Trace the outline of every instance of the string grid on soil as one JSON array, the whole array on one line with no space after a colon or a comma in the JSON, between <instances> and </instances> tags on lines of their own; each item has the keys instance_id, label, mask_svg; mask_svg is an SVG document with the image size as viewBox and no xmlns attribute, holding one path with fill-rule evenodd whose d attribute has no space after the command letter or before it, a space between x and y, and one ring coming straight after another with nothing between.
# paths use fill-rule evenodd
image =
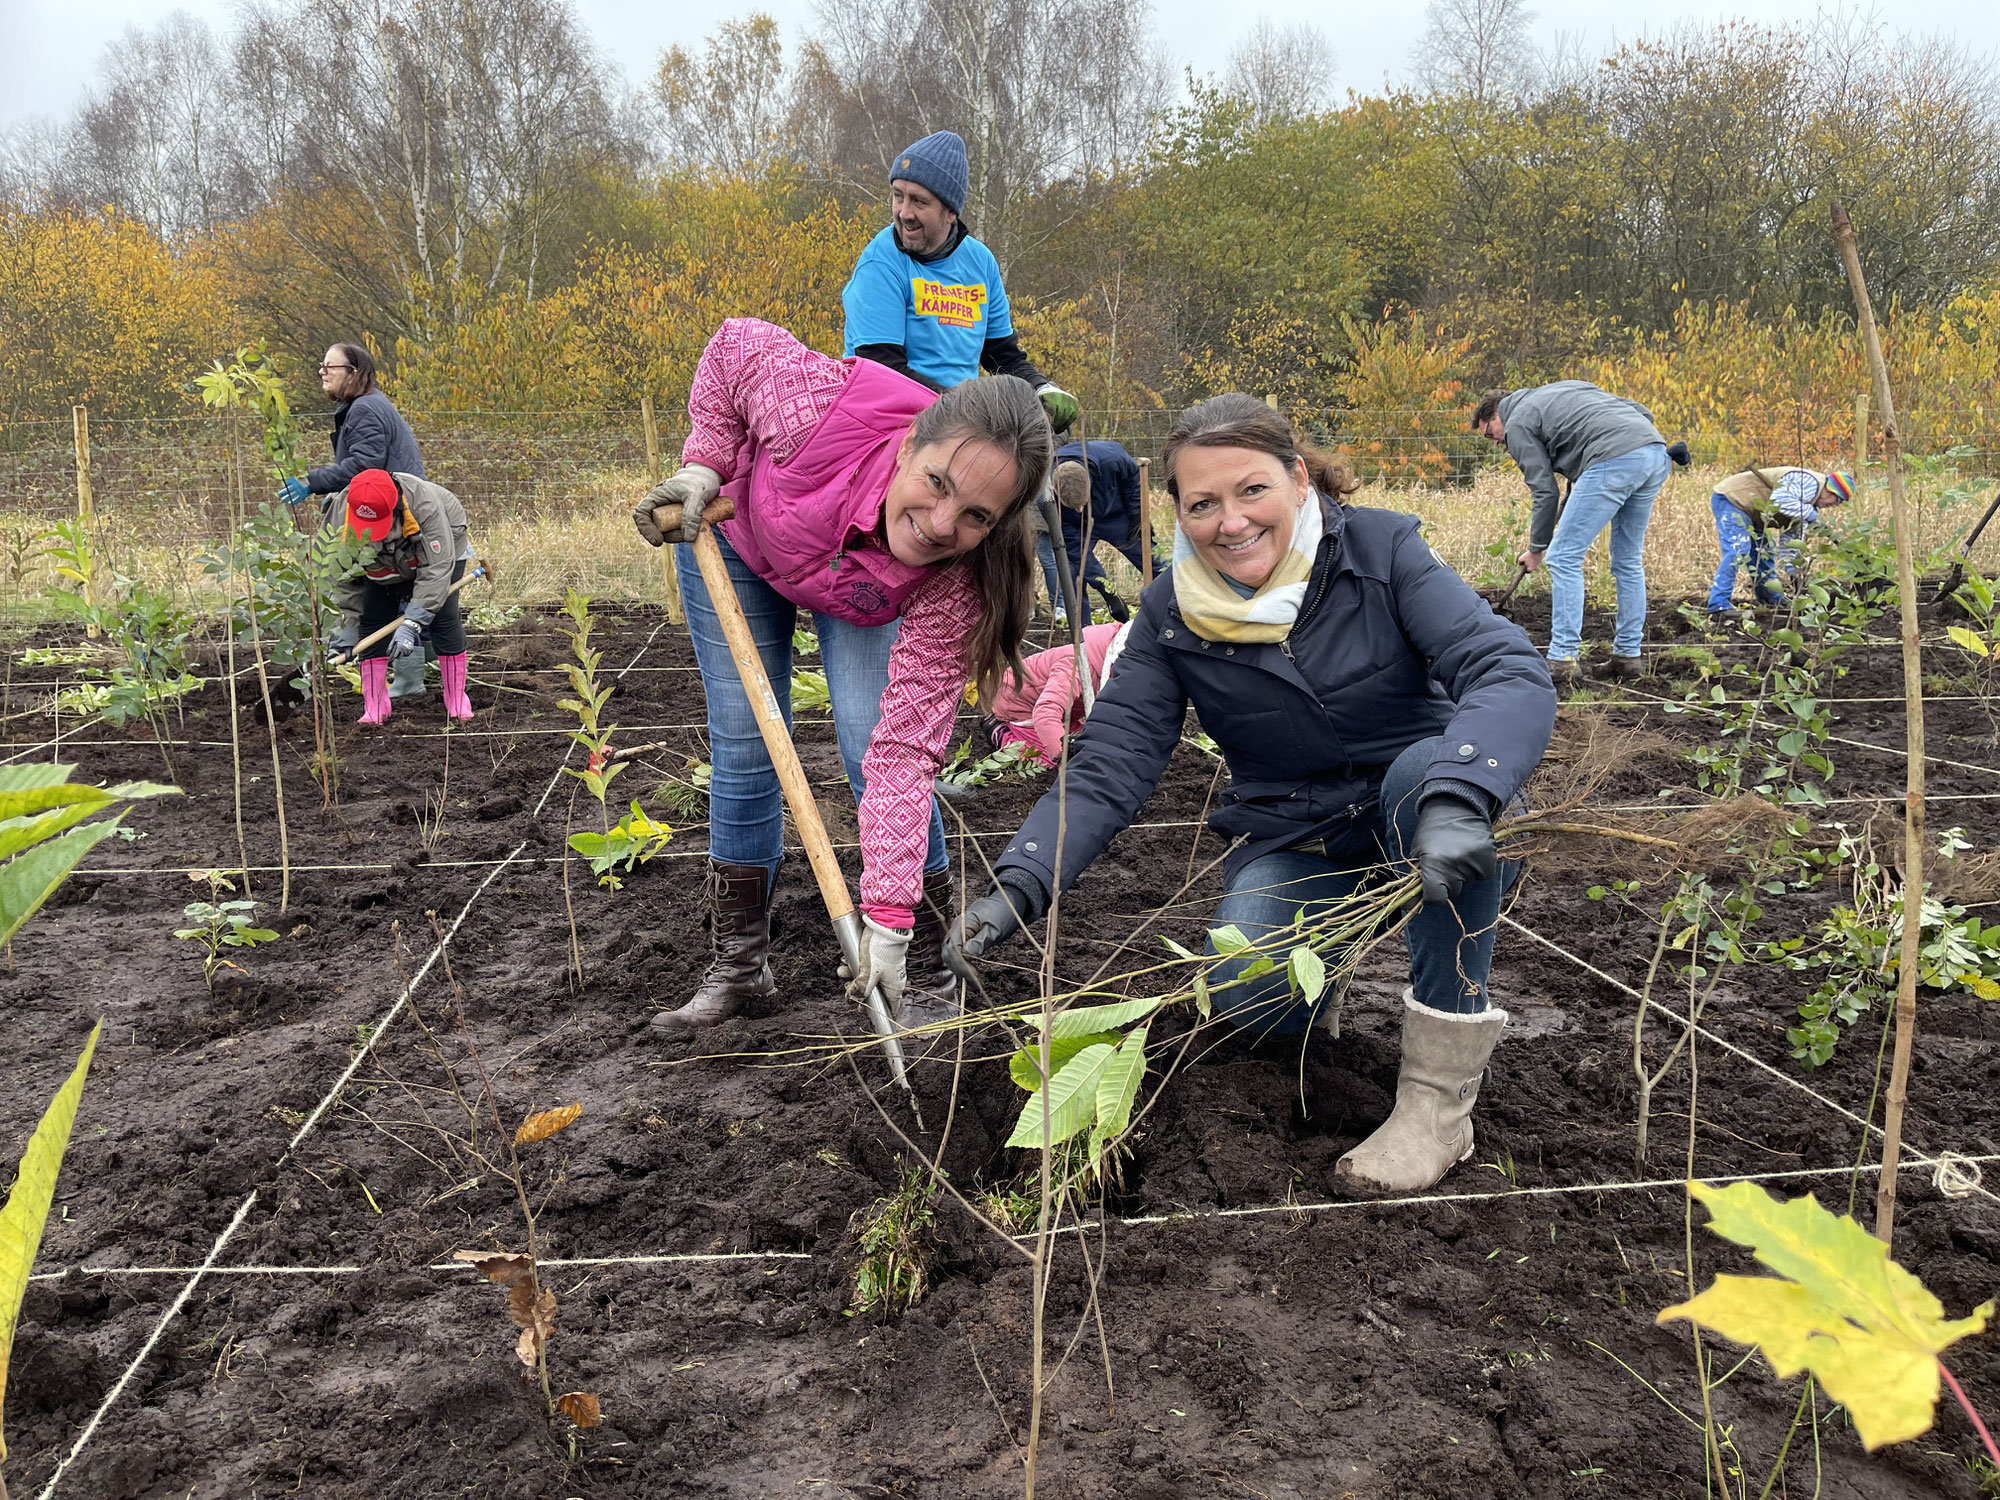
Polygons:
<instances>
[{"instance_id":1,"label":"string grid on soil","mask_svg":"<svg viewBox=\"0 0 2000 1500\"><path fill-rule=\"evenodd\" d=\"M939 1497L1016 1495L1027 1398L1026 1274L943 1202L929 1298L890 1321L843 1317L854 1263L848 1219L894 1187L905 1154L844 1071L759 1061L805 1038L863 1034L832 973L836 953L799 860L787 862L774 902L779 998L686 1045L651 1043L650 1014L685 998L708 956L694 880L700 826L614 897L578 889L588 984L573 996L564 981L559 819L553 697L473 690L485 738L459 740L441 857L419 858L411 814L438 780L436 703L408 705L372 740L347 734L341 815L315 830L294 818L295 865L299 934L254 955L210 997L168 938L183 869L230 862L197 757L187 805L149 816L109 870L86 872L20 941L0 998L18 1023L25 1097L84 1015L108 1015L104 1047L18 1348L9 1430L22 1482L41 1485L125 1368L131 1380L55 1492L110 1499L291 1490L323 1497L765 1495L802 1489ZM1431 1195L1355 1204L1333 1194L1333 1162L1385 1114L1395 1077L1399 952L1371 957L1352 988L1342 1033L1286 1050L1231 1041L1170 1078L1089 1240L1118 1390L1112 1414L1092 1333L1050 1384L1041 1481L1081 1496L1586 1493L1679 1496L1698 1480L1701 1452L1667 1399L1695 1401L1684 1339L1652 1327L1652 1312L1683 1295L1682 1196L1670 1172L1631 1179L1631 1089L1621 1061L1637 961L1633 918L1582 898L1582 874L1529 879L1497 948L1493 989L1516 1016L1476 1112L1479 1152ZM570 1454L549 1432L470 1276L432 1269L506 1227L512 1187L464 1183L418 1107L440 1081L413 1026L383 1027L389 921L459 910L452 960L506 1107L581 1099L536 1201L564 1309L552 1357L603 1399L606 1424ZM1810 1076L1786 1060L1783 1029L1804 987L1762 972L1703 1017L1702 1175L1814 1186L1843 1207L1874 1056L1871 1030ZM1150 805L1066 903L1063 975L1089 975L1218 843L1194 834L1215 763L1184 748ZM2000 1026L1991 1007L1945 998L1925 1014L1909 1132L1990 1163L2000 1152ZM2000 1264L2000 1211L1933 1187L1929 1168L1907 1181L1898 1251L1956 1312L1988 1295ZM1867 1459L1836 1422L1820 1433L1828 1483L1885 1495L1974 1495L1951 1416L1927 1442ZM967 1063L946 1168L967 1192L1017 1184L1023 1158L1001 1148L1021 1094L991 1061ZM1701 809L1677 754L1695 725L1597 790L1601 812ZM1745 1451L1774 1452L1798 1396L1751 1363L1719 1393ZM691 672L631 672L607 714L637 724L698 724L701 692ZM802 720L799 744L852 877L854 824L831 736ZM605 620L607 656L685 666L687 640L647 615ZM1082 1257L1060 1248L1050 1295L1052 1368L1090 1311ZM1981 848L2000 842L1988 781L1945 766L1936 789ZM91 734L62 744L95 777L146 767L151 744ZM973 822L1011 830L1040 787L1016 782L981 789ZM548 674L564 652L547 620L509 640L510 667ZM1943 754L1990 733L1977 705L1939 704L1932 734ZM1957 1370L1981 1405L2000 1404L2000 1367L1974 1340ZM1803 931L1830 906L1831 890L1772 900L1772 922ZM1684 1132L1687 1101L1670 1077L1653 1098L1657 1130ZM257 1199L207 1276L193 1273L249 1194ZM1833 802L1875 800L1859 769L1843 767ZM346 1075L339 1105L299 1132L329 1078ZM1749 1268L1726 1247L1698 1246L1702 1270ZM1865 698L1881 671L1859 665L1846 687ZM950 1059L918 1074L942 1100ZM1202 922L1213 877L1178 920ZM276 845L254 828L253 866Z\"/></svg>"}]
</instances>

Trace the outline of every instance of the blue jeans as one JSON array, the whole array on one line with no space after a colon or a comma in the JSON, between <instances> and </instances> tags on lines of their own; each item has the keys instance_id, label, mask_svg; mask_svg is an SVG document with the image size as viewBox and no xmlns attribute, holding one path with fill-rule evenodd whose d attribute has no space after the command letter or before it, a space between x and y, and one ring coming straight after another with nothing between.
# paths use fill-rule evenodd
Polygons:
<instances>
[{"instance_id":1,"label":"blue jeans","mask_svg":"<svg viewBox=\"0 0 2000 1500\"><path fill-rule=\"evenodd\" d=\"M1575 482L1543 560L1550 577L1552 621L1548 657L1552 660L1574 660L1580 651L1584 588L1582 566L1588 547L1609 526L1610 565L1617 596L1614 654L1637 657L1643 643L1646 606L1643 542L1653 503L1671 468L1664 444L1650 444L1627 454L1589 466Z\"/></svg>"},{"instance_id":2,"label":"blue jeans","mask_svg":"<svg viewBox=\"0 0 2000 1500\"><path fill-rule=\"evenodd\" d=\"M1059 573L1053 543L1046 532L1036 531L1035 536L1036 552L1043 574L1052 611L1055 615L1066 617L1066 607L1061 589Z\"/></svg>"},{"instance_id":3,"label":"blue jeans","mask_svg":"<svg viewBox=\"0 0 2000 1500\"><path fill-rule=\"evenodd\" d=\"M1404 930L1415 1000L1438 1011L1470 1013L1488 1008L1487 985L1502 894L1518 872L1515 862L1503 862L1494 878L1466 886L1450 904L1424 905ZM1384 872L1381 865L1338 864L1317 853L1288 848L1257 858L1237 873L1216 912L1213 925L1235 924L1252 943L1290 927L1303 908L1307 923ZM1308 1003L1287 981L1286 956L1292 944L1281 939L1264 950L1276 967L1269 973L1231 985L1260 954L1250 950L1218 962L1207 973L1214 1008L1236 1026L1267 1035L1292 1035L1306 1030L1319 1007L1335 1000L1331 982L1317 1003ZM1432 737L1406 748L1389 767L1381 789L1382 820L1375 831L1392 868L1404 868L1418 816L1417 798L1442 738ZM1324 955L1330 969L1338 955Z\"/></svg>"},{"instance_id":4,"label":"blue jeans","mask_svg":"<svg viewBox=\"0 0 2000 1500\"><path fill-rule=\"evenodd\" d=\"M1711 505L1721 556L1706 605L1711 612L1731 608L1738 572L1747 566L1753 574L1755 597L1770 605L1782 602L1783 592L1775 577L1779 566L1789 562L1794 549L1782 535L1774 542L1767 540L1763 529L1719 493L1711 493Z\"/></svg>"},{"instance_id":5,"label":"blue jeans","mask_svg":"<svg viewBox=\"0 0 2000 1500\"><path fill-rule=\"evenodd\" d=\"M707 726L712 766L709 799L709 855L719 863L764 865L775 880L782 853L784 811L781 788L691 547L676 544L684 607L707 699ZM845 773L858 801L863 791L862 760L880 715L880 702L888 681L888 663L901 621L865 629L815 611L813 616ZM792 721L790 694L792 639L799 609L754 573L720 534L715 537L788 730ZM925 872L946 870L948 861L941 818L933 801Z\"/></svg>"}]
</instances>

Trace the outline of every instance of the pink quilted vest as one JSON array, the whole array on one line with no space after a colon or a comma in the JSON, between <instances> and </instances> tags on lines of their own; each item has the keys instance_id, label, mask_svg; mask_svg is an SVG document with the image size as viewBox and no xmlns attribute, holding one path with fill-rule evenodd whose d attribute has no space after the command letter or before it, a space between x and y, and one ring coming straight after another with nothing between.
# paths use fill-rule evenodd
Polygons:
<instances>
[{"instance_id":1,"label":"pink quilted vest","mask_svg":"<svg viewBox=\"0 0 2000 1500\"><path fill-rule=\"evenodd\" d=\"M867 537L877 525L900 445L914 417L936 400L936 392L885 366L860 358L846 360L850 376L832 408L788 462L777 462L751 442L736 467L739 477L721 491L736 500L737 514L721 528L745 564L792 602L858 626L879 626L899 617L903 602L932 570L905 564Z\"/></svg>"}]
</instances>

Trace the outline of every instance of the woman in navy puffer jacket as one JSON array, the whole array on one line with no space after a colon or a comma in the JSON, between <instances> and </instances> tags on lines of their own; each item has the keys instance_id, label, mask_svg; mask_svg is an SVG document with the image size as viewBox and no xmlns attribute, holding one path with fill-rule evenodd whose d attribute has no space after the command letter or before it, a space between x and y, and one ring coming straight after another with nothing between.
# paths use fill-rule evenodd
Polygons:
<instances>
[{"instance_id":1,"label":"woman in navy puffer jacket","mask_svg":"<svg viewBox=\"0 0 2000 1500\"><path fill-rule=\"evenodd\" d=\"M1425 903L1405 930L1411 962L1397 1100L1391 1118L1339 1162L1338 1176L1361 1191L1417 1190L1431 1185L1472 1152L1471 1106L1507 1013L1489 1005L1486 985L1504 880L1490 826L1538 763L1551 735L1557 701L1545 662L1520 629L1495 614L1424 542L1414 517L1342 503L1357 486L1347 468L1303 443L1286 418L1249 395L1229 394L1184 411L1161 456L1178 523L1173 567L1146 591L1123 657L1071 751L1060 870L1056 869L1058 791L1046 793L996 864L997 888L965 911L950 953L960 968L1046 911L1053 889L1067 888L1141 809L1167 765L1191 703L1230 767L1231 783L1210 825L1233 840L1216 925L1233 924L1254 942L1355 892L1386 860L1420 872ZM1235 1024L1269 1034L1304 1031L1316 1010L1287 984L1284 966L1245 978L1255 951L1220 960L1208 977L1216 1008Z\"/></svg>"}]
</instances>

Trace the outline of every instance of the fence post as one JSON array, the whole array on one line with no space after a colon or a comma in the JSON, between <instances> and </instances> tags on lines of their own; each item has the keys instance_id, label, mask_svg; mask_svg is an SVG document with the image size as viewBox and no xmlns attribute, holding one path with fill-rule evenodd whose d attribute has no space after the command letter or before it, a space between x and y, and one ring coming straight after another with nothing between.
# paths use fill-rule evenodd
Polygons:
<instances>
[{"instance_id":1,"label":"fence post","mask_svg":"<svg viewBox=\"0 0 2000 1500\"><path fill-rule=\"evenodd\" d=\"M668 623L677 626L684 623L684 612L673 543L669 542L660 548L665 597L664 607ZM642 394L641 404L649 479L651 484L657 485L663 477L658 432L652 394Z\"/></svg>"},{"instance_id":2,"label":"fence post","mask_svg":"<svg viewBox=\"0 0 2000 1500\"><path fill-rule=\"evenodd\" d=\"M1138 462L1141 490L1140 530L1142 589L1153 581L1154 566L1152 532L1152 493L1150 483L1150 459L1140 458Z\"/></svg>"},{"instance_id":3,"label":"fence post","mask_svg":"<svg viewBox=\"0 0 2000 1500\"><path fill-rule=\"evenodd\" d=\"M83 596L86 606L97 603L97 573L94 555L94 497L90 471L90 455L87 405L73 405L74 450L77 469L77 500L78 518L84 544L80 552L86 563L83 584ZM95 624L88 626L88 637L95 639L101 633Z\"/></svg>"},{"instance_id":4,"label":"fence post","mask_svg":"<svg viewBox=\"0 0 2000 1500\"><path fill-rule=\"evenodd\" d=\"M1865 465L1867 460L1869 431L1870 395L1866 390L1856 395L1854 411L1854 463L1857 474Z\"/></svg>"}]
</instances>

